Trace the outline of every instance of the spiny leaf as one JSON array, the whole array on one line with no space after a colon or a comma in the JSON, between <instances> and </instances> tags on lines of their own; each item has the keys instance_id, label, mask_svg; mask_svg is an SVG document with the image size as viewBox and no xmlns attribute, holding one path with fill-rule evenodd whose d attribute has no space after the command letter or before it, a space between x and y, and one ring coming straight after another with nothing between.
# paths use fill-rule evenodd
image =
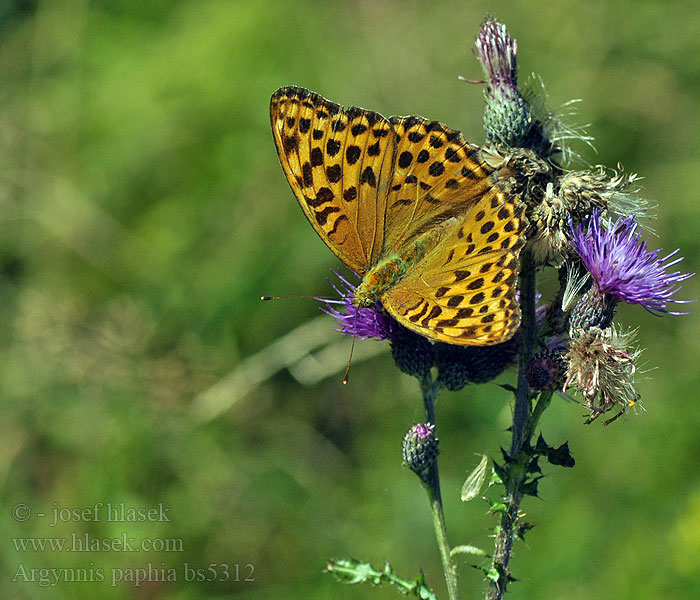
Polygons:
<instances>
[{"instance_id":1,"label":"spiny leaf","mask_svg":"<svg viewBox=\"0 0 700 600\"><path fill-rule=\"evenodd\" d=\"M536 477L531 480L522 484L521 489L520 487L522 493L531 496L538 497L538 484L540 477Z\"/></svg>"},{"instance_id":2,"label":"spiny leaf","mask_svg":"<svg viewBox=\"0 0 700 600\"><path fill-rule=\"evenodd\" d=\"M524 535L536 525L532 524L533 523L523 522L518 524L516 532L517 537L523 541L525 540Z\"/></svg>"},{"instance_id":3,"label":"spiny leaf","mask_svg":"<svg viewBox=\"0 0 700 600\"><path fill-rule=\"evenodd\" d=\"M501 475L497 472L495 467L497 466L494 461L494 468L492 468L491 475L488 485L489 488L494 485L503 485L503 479Z\"/></svg>"},{"instance_id":4,"label":"spiny leaf","mask_svg":"<svg viewBox=\"0 0 700 600\"><path fill-rule=\"evenodd\" d=\"M503 466L499 465L496 461L493 461L493 469L495 473L499 478L502 482L506 480L506 474Z\"/></svg>"},{"instance_id":5,"label":"spiny leaf","mask_svg":"<svg viewBox=\"0 0 700 600\"><path fill-rule=\"evenodd\" d=\"M395 575L393 569L387 561L382 570L377 569L369 563L351 559L329 559L324 572L331 573L339 582L348 584L369 583L376 585L387 583L394 586L405 595L411 595L422 600L437 600L436 596L425 583L425 578L422 572L413 580L402 579Z\"/></svg>"},{"instance_id":6,"label":"spiny leaf","mask_svg":"<svg viewBox=\"0 0 700 600\"><path fill-rule=\"evenodd\" d=\"M548 461L552 464L571 468L575 465L575 461L569 450L568 443L567 441L558 448L552 448L547 457Z\"/></svg>"},{"instance_id":7,"label":"spiny leaf","mask_svg":"<svg viewBox=\"0 0 700 600\"><path fill-rule=\"evenodd\" d=\"M527 468L527 472L528 474L537 473L542 473L541 469L538 464L539 456L537 456L528 463Z\"/></svg>"},{"instance_id":8,"label":"spiny leaf","mask_svg":"<svg viewBox=\"0 0 700 600\"><path fill-rule=\"evenodd\" d=\"M568 442L566 442L556 449L547 444L541 434L540 434L535 448L538 453L546 457L549 462L554 465L558 465L568 467L572 467L575 465L575 461L569 452Z\"/></svg>"},{"instance_id":9,"label":"spiny leaf","mask_svg":"<svg viewBox=\"0 0 700 600\"><path fill-rule=\"evenodd\" d=\"M535 448L537 451L539 453L546 456L552 448L546 443L541 433L539 434Z\"/></svg>"}]
</instances>

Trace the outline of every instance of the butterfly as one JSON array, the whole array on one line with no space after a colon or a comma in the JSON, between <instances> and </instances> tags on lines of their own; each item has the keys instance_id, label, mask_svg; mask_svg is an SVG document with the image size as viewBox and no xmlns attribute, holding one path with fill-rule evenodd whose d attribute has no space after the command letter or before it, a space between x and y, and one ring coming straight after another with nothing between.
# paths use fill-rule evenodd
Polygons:
<instances>
[{"instance_id":1,"label":"butterfly","mask_svg":"<svg viewBox=\"0 0 700 600\"><path fill-rule=\"evenodd\" d=\"M460 132L418 116L389 117L357 107L344 108L306 89L292 86L279 88L271 97L270 112L273 134L283 171L304 213L322 240L347 267L364 278L354 291L353 306L376 307L377 300L399 324L430 339L450 344L484 346L508 341L520 324L520 311L516 296L519 256L524 240L524 210L518 199L505 193L498 182L496 167L487 164L483 150L466 142Z\"/></svg>"}]
</instances>

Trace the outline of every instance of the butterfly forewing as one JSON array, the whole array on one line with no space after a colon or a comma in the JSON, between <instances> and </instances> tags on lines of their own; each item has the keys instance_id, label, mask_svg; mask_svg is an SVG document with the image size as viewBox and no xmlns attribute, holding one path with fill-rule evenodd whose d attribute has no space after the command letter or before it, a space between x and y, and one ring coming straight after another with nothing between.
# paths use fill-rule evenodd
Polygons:
<instances>
[{"instance_id":1,"label":"butterfly forewing","mask_svg":"<svg viewBox=\"0 0 700 600\"><path fill-rule=\"evenodd\" d=\"M283 170L305 214L321 238L348 267L361 274L378 261L385 232L386 192L392 173L395 138L390 123L379 114L357 108L346 109L302 88L286 87L279 90L272 96L270 112L273 132Z\"/></svg>"},{"instance_id":2,"label":"butterfly forewing","mask_svg":"<svg viewBox=\"0 0 700 600\"><path fill-rule=\"evenodd\" d=\"M522 208L513 201L506 199L498 187L493 187L468 212L465 218L455 221L439 244L439 251L430 252L416 266L414 270L381 299L385 309L408 328L430 338L452 344L489 345L502 342L510 338L519 326L520 312L515 293L518 269L518 256L522 243L523 223Z\"/></svg>"},{"instance_id":3,"label":"butterfly forewing","mask_svg":"<svg viewBox=\"0 0 700 600\"><path fill-rule=\"evenodd\" d=\"M398 250L411 240L437 224L452 217L462 215L485 193L495 184L494 170L483 162L479 148L466 142L460 132L446 127L436 121L428 121L420 117L411 116L407 117L392 117L390 120L398 137L392 184L387 205L387 232L385 240L386 253Z\"/></svg>"}]
</instances>

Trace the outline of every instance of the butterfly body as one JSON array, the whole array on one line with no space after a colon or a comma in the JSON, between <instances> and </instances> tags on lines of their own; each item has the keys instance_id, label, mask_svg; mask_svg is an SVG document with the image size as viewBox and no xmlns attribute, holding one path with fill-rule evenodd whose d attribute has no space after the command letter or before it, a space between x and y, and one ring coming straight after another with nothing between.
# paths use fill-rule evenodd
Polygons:
<instances>
[{"instance_id":1,"label":"butterfly body","mask_svg":"<svg viewBox=\"0 0 700 600\"><path fill-rule=\"evenodd\" d=\"M459 132L417 116L384 118L377 113L354 107L346 109L302 88L285 87L272 94L271 123L282 167L304 213L323 241L351 269L364 278L355 291L353 304L358 307L374 307L377 301L401 324L431 339L462 345L489 345L507 340L517 329L520 313L515 297L519 251L523 243L524 220L518 200L506 196L499 185L495 168L488 164L479 148L466 142Z\"/></svg>"},{"instance_id":2,"label":"butterfly body","mask_svg":"<svg viewBox=\"0 0 700 600\"><path fill-rule=\"evenodd\" d=\"M365 274L362 281L357 287L354 294L353 304L358 308L375 306L376 302L379 301L384 293L398 284L407 270L408 266L405 260L397 256L395 256L382 261Z\"/></svg>"}]
</instances>

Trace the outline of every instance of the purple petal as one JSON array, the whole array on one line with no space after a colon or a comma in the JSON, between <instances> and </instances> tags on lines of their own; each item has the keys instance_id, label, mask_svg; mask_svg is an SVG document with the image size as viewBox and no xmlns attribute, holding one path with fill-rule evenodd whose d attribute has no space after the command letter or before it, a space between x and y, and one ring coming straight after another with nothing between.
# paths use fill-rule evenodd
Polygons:
<instances>
[{"instance_id":1,"label":"purple petal","mask_svg":"<svg viewBox=\"0 0 700 600\"><path fill-rule=\"evenodd\" d=\"M380 340L390 339L398 326L391 317L386 314L379 302L374 307L366 308L358 308L353 305L354 293L356 287L341 274L333 269L334 275L339 279L338 284L328 278L329 282L340 298L336 299L314 298L324 305L319 309L335 319L334 329L346 336L353 336L360 340L375 338Z\"/></svg>"},{"instance_id":2,"label":"purple petal","mask_svg":"<svg viewBox=\"0 0 700 600\"><path fill-rule=\"evenodd\" d=\"M620 217L614 222L610 219L602 223L599 210L595 210L587 222L574 226L570 224L574 248L593 277L597 287L602 293L610 295L630 304L639 304L652 313L685 314L667 310L667 303L686 303L690 301L675 300L672 296L682 288L677 284L691 277L694 273L667 272L669 268L679 263L683 258L670 259L678 253L678 248L660 259L661 249L647 250L648 239L640 242L641 235L634 217Z\"/></svg>"}]
</instances>

